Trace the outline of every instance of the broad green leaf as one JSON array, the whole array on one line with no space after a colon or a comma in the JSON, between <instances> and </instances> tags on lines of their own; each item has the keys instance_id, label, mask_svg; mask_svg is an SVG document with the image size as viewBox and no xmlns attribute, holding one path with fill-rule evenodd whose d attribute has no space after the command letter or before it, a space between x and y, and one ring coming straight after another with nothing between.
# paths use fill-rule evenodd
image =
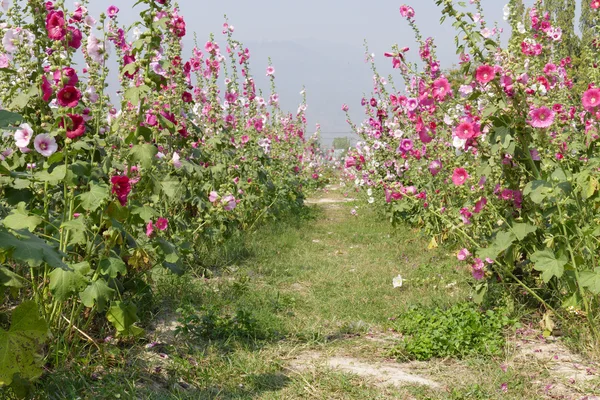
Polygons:
<instances>
[{"instance_id":1,"label":"broad green leaf","mask_svg":"<svg viewBox=\"0 0 600 400\"><path fill-rule=\"evenodd\" d=\"M590 178L582 189L582 197L585 201L586 200L593 196L598 189L599 188L599 184L598 180L594 177L590 177Z\"/></svg>"},{"instance_id":2,"label":"broad green leaf","mask_svg":"<svg viewBox=\"0 0 600 400\"><path fill-rule=\"evenodd\" d=\"M37 226L43 222L42 218L36 215L29 215L29 214L25 207L26 206L24 202L20 202L14 210L2 221L4 226L11 229L18 230L23 229L27 229L31 232L33 232Z\"/></svg>"},{"instance_id":3,"label":"broad green leaf","mask_svg":"<svg viewBox=\"0 0 600 400\"><path fill-rule=\"evenodd\" d=\"M23 121L23 117L20 114L11 112L6 110L0 110L0 128L4 128L8 127L12 125L16 125Z\"/></svg>"},{"instance_id":4,"label":"broad green leaf","mask_svg":"<svg viewBox=\"0 0 600 400\"><path fill-rule=\"evenodd\" d=\"M592 294L596 295L600 294L600 268L597 268L593 271L584 271L580 273L580 283L583 287L588 289Z\"/></svg>"},{"instance_id":5,"label":"broad green leaf","mask_svg":"<svg viewBox=\"0 0 600 400\"><path fill-rule=\"evenodd\" d=\"M139 104L141 98L146 94L150 93L150 87L146 85L141 85L138 87L131 87L126 90L124 94L124 99L129 101L134 106Z\"/></svg>"},{"instance_id":6,"label":"broad green leaf","mask_svg":"<svg viewBox=\"0 0 600 400\"><path fill-rule=\"evenodd\" d=\"M137 307L133 304L127 304L121 301L113 302L113 303L107 313L107 318L113 325L116 328L118 336L138 336L144 333L142 329L133 324L138 321L137 312Z\"/></svg>"},{"instance_id":7,"label":"broad green leaf","mask_svg":"<svg viewBox=\"0 0 600 400\"><path fill-rule=\"evenodd\" d=\"M498 232L496 236L491 245L486 248L480 248L477 253L479 258L483 259L488 258L495 260L499 254L503 252L511 246L516 239L516 235L512 232L506 231L501 231L503 232Z\"/></svg>"},{"instance_id":8,"label":"broad green leaf","mask_svg":"<svg viewBox=\"0 0 600 400\"><path fill-rule=\"evenodd\" d=\"M22 109L26 107L30 99L30 96L26 93L21 92L21 93L16 96L12 101L10 104L9 108L14 109Z\"/></svg>"},{"instance_id":9,"label":"broad green leaf","mask_svg":"<svg viewBox=\"0 0 600 400\"><path fill-rule=\"evenodd\" d=\"M514 223L512 227L512 229L518 240L521 241L529 234L534 232L538 229L535 226L527 223Z\"/></svg>"},{"instance_id":10,"label":"broad green leaf","mask_svg":"<svg viewBox=\"0 0 600 400\"><path fill-rule=\"evenodd\" d=\"M42 182L47 182L50 184L55 185L65 179L66 173L66 167L63 163L63 165L59 165L54 168L50 174L47 170L43 170L38 172L34 174L34 178Z\"/></svg>"},{"instance_id":11,"label":"broad green leaf","mask_svg":"<svg viewBox=\"0 0 600 400\"><path fill-rule=\"evenodd\" d=\"M94 211L102 205L103 201L110 197L110 190L109 186L102 182L100 183L90 183L90 191L80 194L81 203L82 207L87 211Z\"/></svg>"},{"instance_id":12,"label":"broad green leaf","mask_svg":"<svg viewBox=\"0 0 600 400\"><path fill-rule=\"evenodd\" d=\"M178 254L176 246L166 240L160 237L157 241L158 245L164 256L166 261L170 263L174 263L178 262L180 258Z\"/></svg>"},{"instance_id":13,"label":"broad green leaf","mask_svg":"<svg viewBox=\"0 0 600 400\"><path fill-rule=\"evenodd\" d=\"M140 145L134 145L130 150L130 157L133 163L139 163L142 167L147 169L151 167L156 158L156 154L158 153L158 149L154 145L150 144L142 144Z\"/></svg>"},{"instance_id":14,"label":"broad green leaf","mask_svg":"<svg viewBox=\"0 0 600 400\"><path fill-rule=\"evenodd\" d=\"M79 292L85 287L87 282L85 277L76 271L71 271L58 268L52 271L49 275L50 279L49 287L52 294L57 300L62 301L67 300L70 296Z\"/></svg>"},{"instance_id":15,"label":"broad green leaf","mask_svg":"<svg viewBox=\"0 0 600 400\"><path fill-rule=\"evenodd\" d=\"M180 188L181 184L178 179L172 178L167 179L163 180L159 183L161 184L161 188L164 194L170 199L174 199L176 196Z\"/></svg>"},{"instance_id":16,"label":"broad green leaf","mask_svg":"<svg viewBox=\"0 0 600 400\"><path fill-rule=\"evenodd\" d=\"M74 244L85 244L87 240L86 237L86 229L83 216L69 221L63 222L61 225L61 229L65 229L69 234L69 245Z\"/></svg>"},{"instance_id":17,"label":"broad green leaf","mask_svg":"<svg viewBox=\"0 0 600 400\"><path fill-rule=\"evenodd\" d=\"M545 249L543 250L539 250L531 255L531 260L534 264L534 269L541 272L543 281L547 283L555 276L559 278L564 274L564 267L568 261L566 255L562 254L557 258L555 254L549 249Z\"/></svg>"},{"instance_id":18,"label":"broad green leaf","mask_svg":"<svg viewBox=\"0 0 600 400\"><path fill-rule=\"evenodd\" d=\"M131 210L132 214L140 215L138 216L145 222L147 222L157 215L156 211L152 208L148 206L143 206L141 207L136 207Z\"/></svg>"},{"instance_id":19,"label":"broad green leaf","mask_svg":"<svg viewBox=\"0 0 600 400\"><path fill-rule=\"evenodd\" d=\"M24 287L27 282L27 280L22 277L4 266L0 266L0 286L11 287L16 288L20 288Z\"/></svg>"},{"instance_id":20,"label":"broad green leaf","mask_svg":"<svg viewBox=\"0 0 600 400\"><path fill-rule=\"evenodd\" d=\"M91 272L91 268L89 262L85 261L82 262L70 265L70 266L73 270L84 276L90 273Z\"/></svg>"},{"instance_id":21,"label":"broad green leaf","mask_svg":"<svg viewBox=\"0 0 600 400\"><path fill-rule=\"evenodd\" d=\"M20 378L25 379L34 379L38 377L42 374L43 358L40 349L48 334L48 328L44 319L40 318L37 304L33 301L27 301L22 303L12 312L11 325L8 331L0 329L0 386L10 385L15 374L19 374Z\"/></svg>"},{"instance_id":22,"label":"broad green leaf","mask_svg":"<svg viewBox=\"0 0 600 400\"><path fill-rule=\"evenodd\" d=\"M125 275L127 274L127 268L125 263L119 258L113 257L105 258L100 261L99 266L103 275L107 275L111 278L117 278L118 274Z\"/></svg>"},{"instance_id":23,"label":"broad green leaf","mask_svg":"<svg viewBox=\"0 0 600 400\"><path fill-rule=\"evenodd\" d=\"M115 290L109 287L104 280L101 278L93 282L84 290L80 294L80 298L85 307L92 308L96 303L98 311L102 312L106 307L107 302L111 300L115 292Z\"/></svg>"},{"instance_id":24,"label":"broad green leaf","mask_svg":"<svg viewBox=\"0 0 600 400\"><path fill-rule=\"evenodd\" d=\"M533 202L537 204L542 203L545 198L553 191L552 185L548 182L539 180L529 182L525 187L523 194L530 197Z\"/></svg>"},{"instance_id":25,"label":"broad green leaf","mask_svg":"<svg viewBox=\"0 0 600 400\"><path fill-rule=\"evenodd\" d=\"M15 260L27 263L31 267L37 267L45 262L49 265L56 268L68 268L63 262L60 253L54 248L49 245L44 241L28 231L24 230L10 232L0 228L0 249L7 251Z\"/></svg>"}]
</instances>

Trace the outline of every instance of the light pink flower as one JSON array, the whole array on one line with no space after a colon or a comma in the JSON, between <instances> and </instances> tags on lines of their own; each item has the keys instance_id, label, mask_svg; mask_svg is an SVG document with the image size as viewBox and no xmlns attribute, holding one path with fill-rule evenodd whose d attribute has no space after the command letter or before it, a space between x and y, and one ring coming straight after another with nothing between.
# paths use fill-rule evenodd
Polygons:
<instances>
[{"instance_id":1,"label":"light pink flower","mask_svg":"<svg viewBox=\"0 0 600 400\"><path fill-rule=\"evenodd\" d=\"M469 122L462 122L456 127L454 132L457 137L464 140L472 138L476 135L476 130L474 124Z\"/></svg>"},{"instance_id":2,"label":"light pink flower","mask_svg":"<svg viewBox=\"0 0 600 400\"><path fill-rule=\"evenodd\" d=\"M14 137L16 146L20 148L24 148L28 146L31 140L33 133L33 131L29 124L25 123L20 125L19 129L15 132Z\"/></svg>"},{"instance_id":3,"label":"light pink flower","mask_svg":"<svg viewBox=\"0 0 600 400\"><path fill-rule=\"evenodd\" d=\"M268 66L266 70L266 75L269 76L273 76L275 72L275 68L272 66Z\"/></svg>"},{"instance_id":4,"label":"light pink flower","mask_svg":"<svg viewBox=\"0 0 600 400\"><path fill-rule=\"evenodd\" d=\"M8 56L6 54L0 53L0 68L8 68L10 64L10 60Z\"/></svg>"},{"instance_id":5,"label":"light pink flower","mask_svg":"<svg viewBox=\"0 0 600 400\"><path fill-rule=\"evenodd\" d=\"M218 200L219 196L217 192L215 191L211 191L208 198L211 203L213 203Z\"/></svg>"},{"instance_id":6,"label":"light pink flower","mask_svg":"<svg viewBox=\"0 0 600 400\"><path fill-rule=\"evenodd\" d=\"M119 8L113 5L112 5L108 7L107 11L107 15L112 18L113 17L115 17L119 11Z\"/></svg>"},{"instance_id":7,"label":"light pink flower","mask_svg":"<svg viewBox=\"0 0 600 400\"><path fill-rule=\"evenodd\" d=\"M48 134L40 134L35 137L34 142L34 147L36 151L45 157L49 157L57 151L58 147L55 138Z\"/></svg>"},{"instance_id":8,"label":"light pink flower","mask_svg":"<svg viewBox=\"0 0 600 400\"><path fill-rule=\"evenodd\" d=\"M229 211L234 210L232 209L236 208L237 204L235 197L232 195L227 195L223 197L222 202L227 205L225 205L224 210Z\"/></svg>"},{"instance_id":9,"label":"light pink flower","mask_svg":"<svg viewBox=\"0 0 600 400\"><path fill-rule=\"evenodd\" d=\"M172 161L175 168L181 168L182 166L182 162L180 161L180 157L178 153L176 152L174 152L172 157Z\"/></svg>"},{"instance_id":10,"label":"light pink flower","mask_svg":"<svg viewBox=\"0 0 600 400\"><path fill-rule=\"evenodd\" d=\"M153 222L151 221L150 220L146 226L146 236L149 237L153 234L154 230L153 227Z\"/></svg>"},{"instance_id":11,"label":"light pink flower","mask_svg":"<svg viewBox=\"0 0 600 400\"><path fill-rule=\"evenodd\" d=\"M457 254L457 258L458 260L463 261L467 259L471 254L466 248L464 248L460 250L459 251Z\"/></svg>"}]
</instances>

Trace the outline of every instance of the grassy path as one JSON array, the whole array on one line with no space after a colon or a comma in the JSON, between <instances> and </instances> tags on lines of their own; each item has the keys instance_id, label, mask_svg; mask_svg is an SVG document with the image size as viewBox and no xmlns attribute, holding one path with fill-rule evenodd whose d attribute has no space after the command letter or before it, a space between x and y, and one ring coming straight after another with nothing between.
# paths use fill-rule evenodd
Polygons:
<instances>
[{"instance_id":1,"label":"grassy path","mask_svg":"<svg viewBox=\"0 0 600 400\"><path fill-rule=\"evenodd\" d=\"M465 300L469 295L465 272L456 271L453 257L442 249L427 250L427 245L414 230L392 230L387 222L361 208L356 216L351 216L352 203L345 203L340 191L331 191L306 215L288 223L261 229L235 253L247 253L241 260L218 270L208 279L190 276L164 279L158 286L160 309L149 325L149 335L155 343L113 347L110 364L100 368L93 360L83 360L49 376L44 381L42 398L149 399L505 399L542 398L536 385L530 385L534 375L544 378L544 368L526 368L512 360L514 367L505 372L499 366L508 360L470 359L459 362L444 360L425 363L405 363L402 368L420 378L433 380L439 385L434 388L413 383L391 386L389 380L342 372L360 367L379 366L381 374L394 373L393 349L399 335L391 330L393 318L414 305L445 305ZM392 279L400 273L404 279L403 288L393 288ZM334 356L339 369L327 368L323 361ZM510 381L506 394L500 387ZM177 326L184 331L175 337Z\"/></svg>"}]
</instances>

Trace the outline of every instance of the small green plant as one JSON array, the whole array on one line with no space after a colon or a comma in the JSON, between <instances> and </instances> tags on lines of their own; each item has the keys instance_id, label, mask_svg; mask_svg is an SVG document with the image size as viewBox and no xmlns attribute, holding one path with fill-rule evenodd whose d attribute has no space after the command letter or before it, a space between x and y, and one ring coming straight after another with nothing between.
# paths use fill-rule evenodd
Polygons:
<instances>
[{"instance_id":1,"label":"small green plant","mask_svg":"<svg viewBox=\"0 0 600 400\"><path fill-rule=\"evenodd\" d=\"M178 320L180 324L176 331L177 335L184 334L195 338L215 340L226 340L231 338L252 339L264 339L268 337L268 333L261 329L252 312L240 309L236 311L235 315L221 315L214 309L205 309L199 314L193 307L187 306L176 310L181 315Z\"/></svg>"},{"instance_id":2,"label":"small green plant","mask_svg":"<svg viewBox=\"0 0 600 400\"><path fill-rule=\"evenodd\" d=\"M468 355L475 355L492 356L501 354L505 343L503 331L510 326L514 326L516 322L508 317L504 309L489 310L482 312L475 305L467 303L460 303L446 309L436 308L414 308L401 315L395 322L395 328L405 336L401 343L394 351L396 355L405 356L419 360L426 360L436 357L442 358L449 357L456 357L461 358Z\"/></svg>"}]
</instances>

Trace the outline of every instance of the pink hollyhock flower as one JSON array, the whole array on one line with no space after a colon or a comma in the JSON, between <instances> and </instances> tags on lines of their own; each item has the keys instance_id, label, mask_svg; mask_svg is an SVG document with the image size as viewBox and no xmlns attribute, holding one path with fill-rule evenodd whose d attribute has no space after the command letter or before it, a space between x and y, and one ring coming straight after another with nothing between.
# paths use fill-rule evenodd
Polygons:
<instances>
[{"instance_id":1,"label":"pink hollyhock flower","mask_svg":"<svg viewBox=\"0 0 600 400\"><path fill-rule=\"evenodd\" d=\"M441 161L437 160L433 160L429 165L429 170L432 175L435 176L440 172L442 168L442 164Z\"/></svg>"},{"instance_id":2,"label":"pink hollyhock flower","mask_svg":"<svg viewBox=\"0 0 600 400\"><path fill-rule=\"evenodd\" d=\"M452 177L452 181L454 185L459 186L464 184L469 178L469 176L467 172L464 168L456 168L453 173Z\"/></svg>"},{"instance_id":3,"label":"pink hollyhock flower","mask_svg":"<svg viewBox=\"0 0 600 400\"><path fill-rule=\"evenodd\" d=\"M347 104L343 104L342 107L342 111L347 112L349 110L349 106Z\"/></svg>"},{"instance_id":4,"label":"pink hollyhock flower","mask_svg":"<svg viewBox=\"0 0 600 400\"><path fill-rule=\"evenodd\" d=\"M181 168L182 166L182 162L180 161L180 157L178 153L176 152L174 152L172 157L172 161L175 168Z\"/></svg>"},{"instance_id":5,"label":"pink hollyhock flower","mask_svg":"<svg viewBox=\"0 0 600 400\"><path fill-rule=\"evenodd\" d=\"M409 139L403 139L400 144L400 149L404 154L404 152L408 152L413 149L413 141Z\"/></svg>"},{"instance_id":6,"label":"pink hollyhock flower","mask_svg":"<svg viewBox=\"0 0 600 400\"><path fill-rule=\"evenodd\" d=\"M123 57L123 66L126 66L130 64L135 63L136 60L134 56L129 54L125 54ZM138 72L139 68L136 68L135 71L131 72L125 72L123 75L129 79L133 79L136 73Z\"/></svg>"},{"instance_id":7,"label":"pink hollyhock flower","mask_svg":"<svg viewBox=\"0 0 600 400\"><path fill-rule=\"evenodd\" d=\"M48 134L40 134L35 137L34 142L34 147L36 151L45 157L49 157L57 151L58 147L55 138Z\"/></svg>"},{"instance_id":8,"label":"pink hollyhock flower","mask_svg":"<svg viewBox=\"0 0 600 400\"><path fill-rule=\"evenodd\" d=\"M485 273L484 268L484 264L482 260L478 258L474 258L474 263L472 266L472 275L474 279L479 280L483 279Z\"/></svg>"},{"instance_id":9,"label":"pink hollyhock flower","mask_svg":"<svg viewBox=\"0 0 600 400\"><path fill-rule=\"evenodd\" d=\"M153 227L153 222L151 221L150 220L146 226L146 236L149 237L153 234L154 230Z\"/></svg>"},{"instance_id":10,"label":"pink hollyhock flower","mask_svg":"<svg viewBox=\"0 0 600 400\"><path fill-rule=\"evenodd\" d=\"M62 40L65 38L67 30L65 22L64 15L63 11L50 11L46 17L46 28L49 39L54 40Z\"/></svg>"},{"instance_id":11,"label":"pink hollyhock flower","mask_svg":"<svg viewBox=\"0 0 600 400\"><path fill-rule=\"evenodd\" d=\"M72 27L68 27L68 29L70 37L68 43L69 47L73 48L74 49L78 49L81 47L82 35L81 31L79 29Z\"/></svg>"},{"instance_id":12,"label":"pink hollyhock flower","mask_svg":"<svg viewBox=\"0 0 600 400\"><path fill-rule=\"evenodd\" d=\"M171 21L171 29L172 31L176 36L180 38L186 35L186 25L184 20L182 16L176 15L175 15Z\"/></svg>"},{"instance_id":13,"label":"pink hollyhock flower","mask_svg":"<svg viewBox=\"0 0 600 400\"><path fill-rule=\"evenodd\" d=\"M47 102L49 101L53 94L53 90L51 85L46 76L44 76L46 75L42 76L42 82L41 87L43 100Z\"/></svg>"},{"instance_id":14,"label":"pink hollyhock flower","mask_svg":"<svg viewBox=\"0 0 600 400\"><path fill-rule=\"evenodd\" d=\"M456 127L454 132L457 137L464 140L472 138L476 135L476 130L474 124L469 122L462 122Z\"/></svg>"},{"instance_id":15,"label":"pink hollyhock flower","mask_svg":"<svg viewBox=\"0 0 600 400\"><path fill-rule=\"evenodd\" d=\"M218 200L219 196L217 192L215 191L211 191L208 198L211 203L213 203Z\"/></svg>"},{"instance_id":16,"label":"pink hollyhock flower","mask_svg":"<svg viewBox=\"0 0 600 400\"><path fill-rule=\"evenodd\" d=\"M275 68L272 66L268 66L266 70L266 74L267 76L271 76L274 75L275 71Z\"/></svg>"},{"instance_id":17,"label":"pink hollyhock flower","mask_svg":"<svg viewBox=\"0 0 600 400\"><path fill-rule=\"evenodd\" d=\"M464 224L468 225L472 223L471 222L470 218L472 217L472 213L466 208L461 208L460 212L461 218Z\"/></svg>"},{"instance_id":18,"label":"pink hollyhock flower","mask_svg":"<svg viewBox=\"0 0 600 400\"><path fill-rule=\"evenodd\" d=\"M547 128L551 126L554 121L555 113L547 107L543 106L542 107L534 109L530 112L530 119L529 123L532 127L537 128Z\"/></svg>"},{"instance_id":19,"label":"pink hollyhock flower","mask_svg":"<svg viewBox=\"0 0 600 400\"><path fill-rule=\"evenodd\" d=\"M414 9L411 7L406 5L402 5L400 8L400 13L402 17L407 18L413 18L415 15Z\"/></svg>"},{"instance_id":20,"label":"pink hollyhock flower","mask_svg":"<svg viewBox=\"0 0 600 400\"><path fill-rule=\"evenodd\" d=\"M185 103L190 103L193 101L193 97L191 93L186 91L182 95L182 101Z\"/></svg>"},{"instance_id":21,"label":"pink hollyhock flower","mask_svg":"<svg viewBox=\"0 0 600 400\"><path fill-rule=\"evenodd\" d=\"M108 7L107 11L107 15L112 18L113 17L115 17L119 11L119 8L113 5L112 5Z\"/></svg>"},{"instance_id":22,"label":"pink hollyhock flower","mask_svg":"<svg viewBox=\"0 0 600 400\"><path fill-rule=\"evenodd\" d=\"M167 230L168 226L168 221L166 218L160 217L157 220L155 225L158 230L163 231Z\"/></svg>"},{"instance_id":23,"label":"pink hollyhock flower","mask_svg":"<svg viewBox=\"0 0 600 400\"><path fill-rule=\"evenodd\" d=\"M0 68L9 68L10 64L10 60L8 56L5 54L0 53Z\"/></svg>"},{"instance_id":24,"label":"pink hollyhock flower","mask_svg":"<svg viewBox=\"0 0 600 400\"><path fill-rule=\"evenodd\" d=\"M461 261L465 261L471 254L466 248L460 249L457 255L457 259Z\"/></svg>"},{"instance_id":25,"label":"pink hollyhock flower","mask_svg":"<svg viewBox=\"0 0 600 400\"><path fill-rule=\"evenodd\" d=\"M496 74L495 70L492 66L486 65L482 65L477 68L476 73L476 80L481 84L485 84L491 81L495 78Z\"/></svg>"},{"instance_id":26,"label":"pink hollyhock flower","mask_svg":"<svg viewBox=\"0 0 600 400\"><path fill-rule=\"evenodd\" d=\"M346 157L345 162L345 168L350 168L356 166L356 160L355 158L350 156L351 157Z\"/></svg>"},{"instance_id":27,"label":"pink hollyhock flower","mask_svg":"<svg viewBox=\"0 0 600 400\"><path fill-rule=\"evenodd\" d=\"M248 143L250 140L249 136L247 135L243 135L241 138L241 143L244 144Z\"/></svg>"},{"instance_id":28,"label":"pink hollyhock flower","mask_svg":"<svg viewBox=\"0 0 600 400\"><path fill-rule=\"evenodd\" d=\"M71 139L73 139L82 136L85 132L86 129L84 119L81 115L73 114L67 114L70 120L65 123L64 117L59 123L59 127L66 129L66 136Z\"/></svg>"},{"instance_id":29,"label":"pink hollyhock flower","mask_svg":"<svg viewBox=\"0 0 600 400\"><path fill-rule=\"evenodd\" d=\"M81 97L81 93L76 87L69 85L65 85L57 94L57 102L60 106L65 107L73 108L77 106Z\"/></svg>"},{"instance_id":30,"label":"pink hollyhock flower","mask_svg":"<svg viewBox=\"0 0 600 400\"><path fill-rule=\"evenodd\" d=\"M104 55L107 51L106 44L101 42L99 39L92 34L89 34L87 41L86 50L89 57L93 60L98 63L102 63L103 59L104 59Z\"/></svg>"},{"instance_id":31,"label":"pink hollyhock flower","mask_svg":"<svg viewBox=\"0 0 600 400\"><path fill-rule=\"evenodd\" d=\"M482 197L479 201L477 201L474 207L473 212L476 213L480 213L483 209L487 203L487 199L486 197Z\"/></svg>"},{"instance_id":32,"label":"pink hollyhock flower","mask_svg":"<svg viewBox=\"0 0 600 400\"><path fill-rule=\"evenodd\" d=\"M31 140L33 133L33 131L29 124L25 123L20 125L19 129L15 131L14 137L16 146L20 148L24 148L28 146Z\"/></svg>"},{"instance_id":33,"label":"pink hollyhock flower","mask_svg":"<svg viewBox=\"0 0 600 400\"><path fill-rule=\"evenodd\" d=\"M595 108L600 106L600 89L596 88L591 88L593 89L589 89L583 94L582 99L583 106L589 111L591 111Z\"/></svg>"},{"instance_id":34,"label":"pink hollyhock flower","mask_svg":"<svg viewBox=\"0 0 600 400\"><path fill-rule=\"evenodd\" d=\"M56 85L61 84L72 86L75 86L79 81L77 73L74 69L69 67L62 68L62 70L58 69L54 71L53 75L53 79ZM67 78L66 82L62 82L63 78Z\"/></svg>"},{"instance_id":35,"label":"pink hollyhock flower","mask_svg":"<svg viewBox=\"0 0 600 400\"><path fill-rule=\"evenodd\" d=\"M128 196L131 191L131 187L130 180L127 176L123 175L116 175L111 178L112 188L111 192L117 196L117 198L122 206L125 206L127 202Z\"/></svg>"},{"instance_id":36,"label":"pink hollyhock flower","mask_svg":"<svg viewBox=\"0 0 600 400\"><path fill-rule=\"evenodd\" d=\"M443 101L446 97L452 93L451 87L448 80L444 77L438 79L433 82L433 89L432 93L434 98L439 101Z\"/></svg>"},{"instance_id":37,"label":"pink hollyhock flower","mask_svg":"<svg viewBox=\"0 0 600 400\"><path fill-rule=\"evenodd\" d=\"M229 211L234 210L232 209L236 208L237 204L235 197L232 195L228 195L224 197L223 196L222 202L226 204L224 208L224 210Z\"/></svg>"},{"instance_id":38,"label":"pink hollyhock flower","mask_svg":"<svg viewBox=\"0 0 600 400\"><path fill-rule=\"evenodd\" d=\"M593 0L590 5L591 9L597 10L600 9L600 0Z\"/></svg>"}]
</instances>

